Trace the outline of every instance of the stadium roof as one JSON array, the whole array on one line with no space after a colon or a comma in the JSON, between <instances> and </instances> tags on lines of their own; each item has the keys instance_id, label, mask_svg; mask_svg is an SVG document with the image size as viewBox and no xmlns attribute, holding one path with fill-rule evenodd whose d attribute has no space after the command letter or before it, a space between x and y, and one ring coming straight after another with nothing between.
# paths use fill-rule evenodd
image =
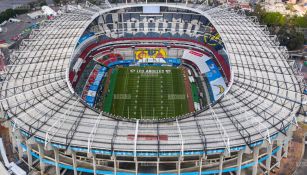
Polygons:
<instances>
[{"instance_id":1,"label":"stadium roof","mask_svg":"<svg viewBox=\"0 0 307 175\"><path fill-rule=\"evenodd\" d=\"M8 65L8 72L1 84L1 100L3 109L7 112L8 118L29 137L34 138L48 146L52 143L55 146L63 148L72 147L88 150L97 149L121 151L130 151L134 156L138 152L171 152L176 151L184 155L186 151L201 150L222 150L239 149L248 145L252 147L265 140L269 141L278 133L283 135L290 124L295 123L295 114L298 110L302 102L302 95L298 82L286 60L288 56L287 51L284 47L279 46L275 36L270 35L266 27L258 24L254 17L248 17L225 7L208 8L201 6L197 8L178 4L163 4L168 6L187 9L200 13L208 18L220 34L227 50L231 65L233 78L231 88L224 98L209 109L196 116L165 123L154 123L130 122L112 119L96 112L85 105L69 86L68 79L68 68L78 40L88 26L98 15L110 10L141 5L133 4L121 5L112 7L108 4L101 7L94 6L81 9L75 8L69 13L64 13L53 20L46 21L40 28L33 31L29 38L22 41L20 48L11 55L11 65ZM147 141L127 139L127 133L136 135L143 134L168 135L168 141L158 140Z\"/></svg>"}]
</instances>

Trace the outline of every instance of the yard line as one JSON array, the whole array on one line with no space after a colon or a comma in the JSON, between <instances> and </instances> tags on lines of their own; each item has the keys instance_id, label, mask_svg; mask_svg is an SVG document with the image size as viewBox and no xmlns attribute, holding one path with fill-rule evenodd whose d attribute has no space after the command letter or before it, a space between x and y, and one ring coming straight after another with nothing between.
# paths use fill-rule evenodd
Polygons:
<instances>
[{"instance_id":1,"label":"yard line","mask_svg":"<svg viewBox=\"0 0 307 175\"><path fill-rule=\"evenodd\" d=\"M146 105L147 107L147 76L145 76L145 104L144 111L147 111ZM145 116L147 116L147 112L145 112Z\"/></svg>"},{"instance_id":2,"label":"yard line","mask_svg":"<svg viewBox=\"0 0 307 175\"><path fill-rule=\"evenodd\" d=\"M174 85L173 82L174 84L173 79L173 74L174 76L173 71L171 71L171 80L172 84L171 82L172 90L172 95L174 92ZM173 105L173 108L171 109L175 109L175 105L174 100L171 100ZM175 112L173 112L173 117L175 117Z\"/></svg>"},{"instance_id":3,"label":"yard line","mask_svg":"<svg viewBox=\"0 0 307 175\"><path fill-rule=\"evenodd\" d=\"M127 72L129 71L126 71L128 69L125 69L125 76L124 87L124 93L126 94L127 85L126 85L128 77L128 73ZM123 109L122 112L122 116L124 116L124 111L126 99L124 99Z\"/></svg>"}]
</instances>

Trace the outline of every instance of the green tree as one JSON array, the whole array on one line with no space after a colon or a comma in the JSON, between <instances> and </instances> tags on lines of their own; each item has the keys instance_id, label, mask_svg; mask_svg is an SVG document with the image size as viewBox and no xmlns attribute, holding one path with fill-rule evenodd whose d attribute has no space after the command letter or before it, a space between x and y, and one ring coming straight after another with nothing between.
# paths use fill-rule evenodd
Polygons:
<instances>
[{"instance_id":1,"label":"green tree","mask_svg":"<svg viewBox=\"0 0 307 175\"><path fill-rule=\"evenodd\" d=\"M270 27L273 26L284 26L286 23L286 17L278 12L268 12L264 14L263 18L263 22Z\"/></svg>"},{"instance_id":2,"label":"green tree","mask_svg":"<svg viewBox=\"0 0 307 175\"><path fill-rule=\"evenodd\" d=\"M307 16L306 14L303 16L296 16L292 17L291 22L292 22L294 26L298 27L307 28Z\"/></svg>"},{"instance_id":3,"label":"green tree","mask_svg":"<svg viewBox=\"0 0 307 175\"><path fill-rule=\"evenodd\" d=\"M10 18L16 17L16 12L12 9L8 9L0 13L0 23L1 23L9 19Z\"/></svg>"},{"instance_id":4,"label":"green tree","mask_svg":"<svg viewBox=\"0 0 307 175\"><path fill-rule=\"evenodd\" d=\"M52 1L56 4L60 4L61 2L61 0L54 0Z\"/></svg>"},{"instance_id":5,"label":"green tree","mask_svg":"<svg viewBox=\"0 0 307 175\"><path fill-rule=\"evenodd\" d=\"M288 50L293 50L300 49L303 47L304 43L304 35L301 33L296 31L294 27L284 26L285 27L281 27L277 34L279 40L281 45L287 46Z\"/></svg>"},{"instance_id":6,"label":"green tree","mask_svg":"<svg viewBox=\"0 0 307 175\"><path fill-rule=\"evenodd\" d=\"M257 4L254 8L254 11L250 14L248 15L255 16L259 19L260 24L265 25L269 27L271 33L278 36L278 38L281 44L282 45L286 46L289 50L300 49L304 44L304 36L303 34L296 31L297 26L298 27L302 27L306 28L307 26L307 12L303 17L295 16L286 16L281 14L277 12L267 12L263 9L261 5ZM291 5L287 7L287 8L291 9Z\"/></svg>"},{"instance_id":7,"label":"green tree","mask_svg":"<svg viewBox=\"0 0 307 175\"><path fill-rule=\"evenodd\" d=\"M266 12L262 7L260 4L256 4L254 8L254 10L251 14L251 16L256 16L261 23L262 21L262 20Z\"/></svg>"}]
</instances>

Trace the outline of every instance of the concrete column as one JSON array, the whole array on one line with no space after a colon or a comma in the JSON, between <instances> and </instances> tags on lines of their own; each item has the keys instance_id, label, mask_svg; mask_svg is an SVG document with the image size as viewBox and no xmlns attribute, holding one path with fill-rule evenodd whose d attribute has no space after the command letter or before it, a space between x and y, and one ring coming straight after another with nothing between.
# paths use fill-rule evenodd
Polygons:
<instances>
[{"instance_id":1,"label":"concrete column","mask_svg":"<svg viewBox=\"0 0 307 175\"><path fill-rule=\"evenodd\" d=\"M27 161L28 165L29 171L31 171L31 168L33 164L33 160L31 152L32 148L31 144L27 143L26 142L27 151L27 155L28 163Z\"/></svg>"},{"instance_id":2,"label":"concrete column","mask_svg":"<svg viewBox=\"0 0 307 175\"><path fill-rule=\"evenodd\" d=\"M157 170L157 175L161 174L160 173L159 170L160 158L158 156L157 161L157 168L156 172Z\"/></svg>"},{"instance_id":3,"label":"concrete column","mask_svg":"<svg viewBox=\"0 0 307 175\"><path fill-rule=\"evenodd\" d=\"M253 152L253 160L254 164L252 170L252 175L257 175L258 163L259 149L258 145L257 147L254 147Z\"/></svg>"},{"instance_id":4,"label":"concrete column","mask_svg":"<svg viewBox=\"0 0 307 175\"><path fill-rule=\"evenodd\" d=\"M138 162L136 157L135 159L135 174L137 175L138 173Z\"/></svg>"},{"instance_id":5,"label":"concrete column","mask_svg":"<svg viewBox=\"0 0 307 175\"><path fill-rule=\"evenodd\" d=\"M18 138L17 144L18 152L18 156L21 161L23 154L23 150L21 146L21 142Z\"/></svg>"},{"instance_id":6,"label":"concrete column","mask_svg":"<svg viewBox=\"0 0 307 175\"><path fill-rule=\"evenodd\" d=\"M176 166L177 169L177 174L180 175L181 173L181 157L179 157L178 160L177 165L176 163L177 167Z\"/></svg>"},{"instance_id":7,"label":"concrete column","mask_svg":"<svg viewBox=\"0 0 307 175\"><path fill-rule=\"evenodd\" d=\"M288 154L289 142L287 139L286 142L285 142L283 147L284 153L284 157L286 157L287 159Z\"/></svg>"},{"instance_id":8,"label":"concrete column","mask_svg":"<svg viewBox=\"0 0 307 175\"><path fill-rule=\"evenodd\" d=\"M238 152L237 165L238 169L236 173L236 175L241 175L241 168L242 164L243 150L241 150Z\"/></svg>"},{"instance_id":9,"label":"concrete column","mask_svg":"<svg viewBox=\"0 0 307 175\"><path fill-rule=\"evenodd\" d=\"M10 122L11 121L7 121L7 125L9 129L9 133L13 149L13 153L16 153L16 149L15 148L17 147L16 138L14 134L13 129Z\"/></svg>"},{"instance_id":10,"label":"concrete column","mask_svg":"<svg viewBox=\"0 0 307 175\"><path fill-rule=\"evenodd\" d=\"M54 149L55 164L56 168L56 175L60 175L59 159L59 150L58 149Z\"/></svg>"},{"instance_id":11,"label":"concrete column","mask_svg":"<svg viewBox=\"0 0 307 175\"><path fill-rule=\"evenodd\" d=\"M97 175L96 170L97 170L96 161L96 156L97 155L93 154L93 167L94 175Z\"/></svg>"},{"instance_id":12,"label":"concrete column","mask_svg":"<svg viewBox=\"0 0 307 175\"><path fill-rule=\"evenodd\" d=\"M280 167L280 163L282 156L281 158L282 150L282 142L281 141L277 141L277 146L281 147L280 148L277 152L276 154L277 160L276 159L277 163L277 167L279 168Z\"/></svg>"},{"instance_id":13,"label":"concrete column","mask_svg":"<svg viewBox=\"0 0 307 175\"><path fill-rule=\"evenodd\" d=\"M219 167L219 175L222 175L223 165L224 158L224 154L220 154Z\"/></svg>"},{"instance_id":14,"label":"concrete column","mask_svg":"<svg viewBox=\"0 0 307 175\"><path fill-rule=\"evenodd\" d=\"M23 149L21 145L22 141L21 134L20 136L20 131L19 130L15 130L14 134L15 132L16 144L17 142L18 156L21 161L23 154Z\"/></svg>"},{"instance_id":15,"label":"concrete column","mask_svg":"<svg viewBox=\"0 0 307 175\"><path fill-rule=\"evenodd\" d=\"M1 118L5 119L6 116L3 109L1 105L0 106L0 120Z\"/></svg>"},{"instance_id":16,"label":"concrete column","mask_svg":"<svg viewBox=\"0 0 307 175\"><path fill-rule=\"evenodd\" d=\"M39 152L39 156L40 166L41 174L44 174L45 170L45 163L43 161L44 155L45 157L44 152L44 147L40 144L38 144Z\"/></svg>"},{"instance_id":17,"label":"concrete column","mask_svg":"<svg viewBox=\"0 0 307 175\"><path fill-rule=\"evenodd\" d=\"M73 166L74 175L78 175L77 172L77 165L76 156L76 152L72 151L72 154Z\"/></svg>"},{"instance_id":18,"label":"concrete column","mask_svg":"<svg viewBox=\"0 0 307 175\"><path fill-rule=\"evenodd\" d=\"M200 157L199 164L199 175L203 174L202 173L202 165L203 161L202 157Z\"/></svg>"},{"instance_id":19,"label":"concrete column","mask_svg":"<svg viewBox=\"0 0 307 175\"><path fill-rule=\"evenodd\" d=\"M114 168L114 174L116 175L117 173L117 164L116 157L115 156L111 157L113 158Z\"/></svg>"},{"instance_id":20,"label":"concrete column","mask_svg":"<svg viewBox=\"0 0 307 175\"><path fill-rule=\"evenodd\" d=\"M268 159L266 161L266 170L268 171L268 175L269 173L271 168L271 164L272 152L272 144L269 144L267 147L267 151Z\"/></svg>"}]
</instances>

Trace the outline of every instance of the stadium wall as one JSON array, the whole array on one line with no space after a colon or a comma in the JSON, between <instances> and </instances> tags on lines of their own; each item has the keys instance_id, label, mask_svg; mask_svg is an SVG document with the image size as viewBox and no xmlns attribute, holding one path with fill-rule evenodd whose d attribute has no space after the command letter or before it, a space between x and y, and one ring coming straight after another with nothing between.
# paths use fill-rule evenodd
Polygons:
<instances>
[{"instance_id":1,"label":"stadium wall","mask_svg":"<svg viewBox=\"0 0 307 175\"><path fill-rule=\"evenodd\" d=\"M267 141L262 141L254 144L251 148L243 146L241 149L232 149L230 154L220 150L211 150L211 154L207 154L192 156L187 155L177 156L176 159L165 161L169 158L174 158L174 156L167 157L159 156L154 160L148 156L138 156L133 158L133 156L121 156L118 154L114 154L106 156L100 151L96 150L92 150L92 152L82 151L85 148L68 148L64 149L59 145L53 144L53 147L45 147L43 140L35 138L29 140L25 132L14 128L14 124L9 125L11 131L14 131L11 137L14 150L18 151L19 158L26 162L31 170L35 159L39 160L39 167L41 174L48 174L48 169L52 168L56 169L56 174L60 175L60 171L64 169L73 171L75 175L81 172L85 173L102 174L111 174L130 175L134 174L151 175L157 174L170 175L180 174L185 175L210 174L235 173L239 175L244 172L252 172L252 175L269 172L276 167L280 167L280 161L288 156L288 147L294 130L296 126L290 124L285 131L286 136L281 133L270 136L271 144ZM148 163L153 172L141 172L141 166ZM173 166L174 170L164 170L163 166ZM126 168L128 164L133 168ZM185 160L186 156L189 160Z\"/></svg>"}]
</instances>

